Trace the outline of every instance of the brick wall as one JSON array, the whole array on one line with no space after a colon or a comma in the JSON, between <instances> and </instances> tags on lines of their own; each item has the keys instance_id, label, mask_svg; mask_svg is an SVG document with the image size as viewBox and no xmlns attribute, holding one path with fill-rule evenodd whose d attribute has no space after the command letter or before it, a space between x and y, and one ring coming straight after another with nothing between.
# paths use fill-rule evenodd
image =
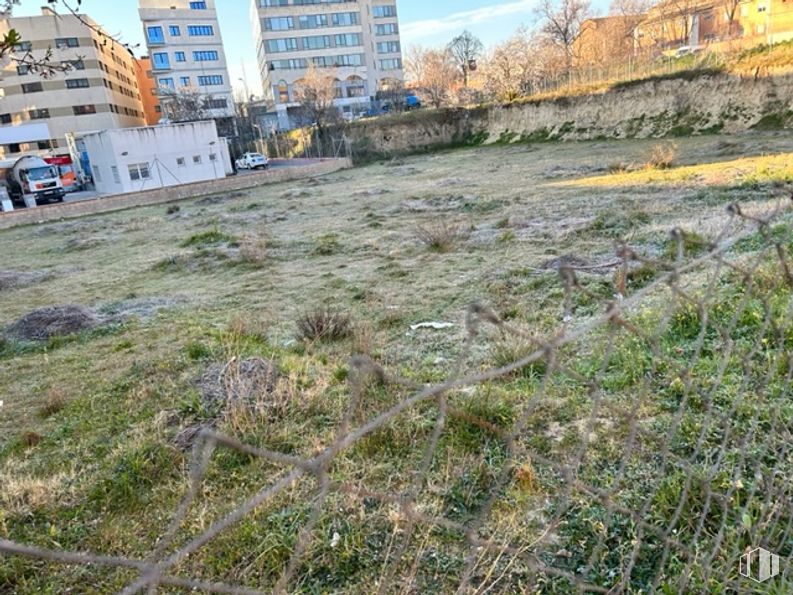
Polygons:
<instances>
[{"instance_id":1,"label":"brick wall","mask_svg":"<svg viewBox=\"0 0 793 595\"><path fill-rule=\"evenodd\" d=\"M169 202L252 188L264 185L317 176L352 167L349 159L328 159L318 162L300 166L282 168L248 175L232 176L225 179L170 187L142 192L103 197L70 203L64 203L45 205L30 209L21 209L9 212L0 213L0 230L22 225L77 217Z\"/></svg>"}]
</instances>

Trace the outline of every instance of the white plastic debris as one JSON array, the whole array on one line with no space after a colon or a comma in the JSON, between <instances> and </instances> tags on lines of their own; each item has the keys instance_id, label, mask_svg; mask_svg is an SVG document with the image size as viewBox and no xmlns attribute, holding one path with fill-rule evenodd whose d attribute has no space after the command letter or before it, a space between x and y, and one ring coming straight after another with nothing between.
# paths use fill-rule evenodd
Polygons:
<instances>
[{"instance_id":1,"label":"white plastic debris","mask_svg":"<svg viewBox=\"0 0 793 595\"><path fill-rule=\"evenodd\" d=\"M331 548L336 548L339 544L340 543L341 537L339 533L334 531L330 544Z\"/></svg>"},{"instance_id":2,"label":"white plastic debris","mask_svg":"<svg viewBox=\"0 0 793 595\"><path fill-rule=\"evenodd\" d=\"M423 322L421 323L415 324L410 327L413 331L421 329L443 330L454 327L454 323L444 322Z\"/></svg>"}]
</instances>

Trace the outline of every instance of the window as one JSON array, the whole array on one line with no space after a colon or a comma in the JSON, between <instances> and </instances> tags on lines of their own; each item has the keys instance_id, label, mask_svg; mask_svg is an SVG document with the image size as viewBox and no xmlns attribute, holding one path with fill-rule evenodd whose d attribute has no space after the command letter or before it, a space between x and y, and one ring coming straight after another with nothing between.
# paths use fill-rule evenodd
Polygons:
<instances>
[{"instance_id":1,"label":"window","mask_svg":"<svg viewBox=\"0 0 793 595\"><path fill-rule=\"evenodd\" d=\"M356 33L357 34L343 34L335 35L335 46L358 46L362 45L361 35Z\"/></svg>"},{"instance_id":2,"label":"window","mask_svg":"<svg viewBox=\"0 0 793 595\"><path fill-rule=\"evenodd\" d=\"M131 181L146 180L151 178L149 167L148 163L143 163L139 164L132 164L128 166L128 170L129 176Z\"/></svg>"},{"instance_id":3,"label":"window","mask_svg":"<svg viewBox=\"0 0 793 595\"><path fill-rule=\"evenodd\" d=\"M294 29L294 21L293 17L273 17L273 18L264 18L264 29L274 31Z\"/></svg>"},{"instance_id":4,"label":"window","mask_svg":"<svg viewBox=\"0 0 793 595\"><path fill-rule=\"evenodd\" d=\"M170 69L169 58L168 53L153 53L152 57L154 69L160 69L158 70L166 69Z\"/></svg>"},{"instance_id":5,"label":"window","mask_svg":"<svg viewBox=\"0 0 793 595\"><path fill-rule=\"evenodd\" d=\"M188 35L193 36L214 36L214 28L210 25L191 25L187 27L188 31Z\"/></svg>"},{"instance_id":6,"label":"window","mask_svg":"<svg viewBox=\"0 0 793 595\"><path fill-rule=\"evenodd\" d=\"M45 140L43 141L37 141L36 145L37 145L38 150L48 150L52 148L52 144L50 140Z\"/></svg>"},{"instance_id":7,"label":"window","mask_svg":"<svg viewBox=\"0 0 793 595\"><path fill-rule=\"evenodd\" d=\"M86 88L90 87L89 80L86 78L79 79L66 79L66 89Z\"/></svg>"},{"instance_id":8,"label":"window","mask_svg":"<svg viewBox=\"0 0 793 595\"><path fill-rule=\"evenodd\" d=\"M31 120L46 119L50 118L50 114L49 109L43 108L41 109L37 109L29 110L28 114Z\"/></svg>"},{"instance_id":9,"label":"window","mask_svg":"<svg viewBox=\"0 0 793 595\"><path fill-rule=\"evenodd\" d=\"M308 67L307 59L303 58L298 58L300 59L276 60L271 62L271 70L286 69L304 69Z\"/></svg>"},{"instance_id":10,"label":"window","mask_svg":"<svg viewBox=\"0 0 793 595\"><path fill-rule=\"evenodd\" d=\"M147 36L150 43L159 44L163 44L165 41L162 27L158 26L147 27Z\"/></svg>"},{"instance_id":11,"label":"window","mask_svg":"<svg viewBox=\"0 0 793 595\"><path fill-rule=\"evenodd\" d=\"M381 70L397 70L402 68L401 59L395 58L391 59L384 59L379 61L379 66Z\"/></svg>"},{"instance_id":12,"label":"window","mask_svg":"<svg viewBox=\"0 0 793 595\"><path fill-rule=\"evenodd\" d=\"M390 35L394 35L398 34L398 28L396 23L388 23L384 24L379 24L375 26L375 34L378 36Z\"/></svg>"},{"instance_id":13,"label":"window","mask_svg":"<svg viewBox=\"0 0 793 595\"><path fill-rule=\"evenodd\" d=\"M120 185L121 184L121 180L119 171L117 166L111 166L111 172L115 183Z\"/></svg>"},{"instance_id":14,"label":"window","mask_svg":"<svg viewBox=\"0 0 793 595\"><path fill-rule=\"evenodd\" d=\"M184 157L180 157L176 159L176 163L178 167L185 167L186 165L186 161Z\"/></svg>"},{"instance_id":15,"label":"window","mask_svg":"<svg viewBox=\"0 0 793 595\"><path fill-rule=\"evenodd\" d=\"M198 62L215 61L219 61L219 53L214 50L207 50L205 51L193 51L193 57L194 61Z\"/></svg>"},{"instance_id":16,"label":"window","mask_svg":"<svg viewBox=\"0 0 793 595\"><path fill-rule=\"evenodd\" d=\"M102 178L100 170L98 166L93 168L93 173L95 180L95 181L100 182L102 181Z\"/></svg>"},{"instance_id":17,"label":"window","mask_svg":"<svg viewBox=\"0 0 793 595\"><path fill-rule=\"evenodd\" d=\"M375 18L396 17L397 15L396 10L396 6L392 5L384 5L382 6L374 6L372 10L373 10L373 15Z\"/></svg>"},{"instance_id":18,"label":"window","mask_svg":"<svg viewBox=\"0 0 793 595\"><path fill-rule=\"evenodd\" d=\"M158 80L159 87L172 90L176 90L175 89L174 79L170 77L166 77L160 78Z\"/></svg>"},{"instance_id":19,"label":"window","mask_svg":"<svg viewBox=\"0 0 793 595\"><path fill-rule=\"evenodd\" d=\"M331 40L330 36L312 36L308 37L303 37L303 45L304 49L323 49L331 46Z\"/></svg>"},{"instance_id":20,"label":"window","mask_svg":"<svg viewBox=\"0 0 793 595\"><path fill-rule=\"evenodd\" d=\"M208 98L205 102L205 109L223 109L227 108L227 100L223 98L217 99Z\"/></svg>"},{"instance_id":21,"label":"window","mask_svg":"<svg viewBox=\"0 0 793 595\"><path fill-rule=\"evenodd\" d=\"M87 105L83 105L73 106L73 111L75 115L88 115L96 113L96 107L92 103Z\"/></svg>"},{"instance_id":22,"label":"window","mask_svg":"<svg viewBox=\"0 0 793 595\"><path fill-rule=\"evenodd\" d=\"M184 77L180 77L180 86L183 87L189 87L191 83L190 81L190 77L188 76L182 76Z\"/></svg>"},{"instance_id":23,"label":"window","mask_svg":"<svg viewBox=\"0 0 793 595\"><path fill-rule=\"evenodd\" d=\"M85 70L85 65L82 59L77 59L66 63L74 70Z\"/></svg>"},{"instance_id":24,"label":"window","mask_svg":"<svg viewBox=\"0 0 793 595\"><path fill-rule=\"evenodd\" d=\"M212 163L213 162L217 161L217 157L216 154L212 153L209 155L209 159Z\"/></svg>"},{"instance_id":25,"label":"window","mask_svg":"<svg viewBox=\"0 0 793 595\"><path fill-rule=\"evenodd\" d=\"M292 51L299 49L298 48L297 38L288 38L284 39L266 40L265 45L266 51L269 53L274 53Z\"/></svg>"},{"instance_id":26,"label":"window","mask_svg":"<svg viewBox=\"0 0 793 595\"><path fill-rule=\"evenodd\" d=\"M36 82L32 83L23 84L22 87L23 93L35 93L43 91L43 87L41 82Z\"/></svg>"},{"instance_id":27,"label":"window","mask_svg":"<svg viewBox=\"0 0 793 595\"><path fill-rule=\"evenodd\" d=\"M350 12L346 13L334 13L332 16L332 24L335 26L346 26L357 25L359 22L359 14L354 12Z\"/></svg>"},{"instance_id":28,"label":"window","mask_svg":"<svg viewBox=\"0 0 793 595\"><path fill-rule=\"evenodd\" d=\"M19 43L14 46L14 52L28 52L32 51L32 42L28 41L24 41Z\"/></svg>"},{"instance_id":29,"label":"window","mask_svg":"<svg viewBox=\"0 0 793 595\"><path fill-rule=\"evenodd\" d=\"M193 156L193 163L197 165L201 164L202 163L202 159L200 155L195 155L197 156Z\"/></svg>"},{"instance_id":30,"label":"window","mask_svg":"<svg viewBox=\"0 0 793 595\"><path fill-rule=\"evenodd\" d=\"M190 9L193 10L205 10L207 9L207 5L205 1L191 1L189 4Z\"/></svg>"},{"instance_id":31,"label":"window","mask_svg":"<svg viewBox=\"0 0 793 595\"><path fill-rule=\"evenodd\" d=\"M328 19L327 15L304 15L298 17L299 23L301 29L311 29L324 27L328 27Z\"/></svg>"},{"instance_id":32,"label":"window","mask_svg":"<svg viewBox=\"0 0 793 595\"><path fill-rule=\"evenodd\" d=\"M177 62L184 62L186 61L186 57L185 52L181 51L176 51L174 54L176 63Z\"/></svg>"},{"instance_id":33,"label":"window","mask_svg":"<svg viewBox=\"0 0 793 595\"><path fill-rule=\"evenodd\" d=\"M171 25L168 27L170 36L174 37L178 37L181 36L181 31L179 26L177 25Z\"/></svg>"},{"instance_id":34,"label":"window","mask_svg":"<svg viewBox=\"0 0 793 595\"><path fill-rule=\"evenodd\" d=\"M12 117L10 113L5 113L7 114L0 114L0 124L8 124L12 123Z\"/></svg>"},{"instance_id":35,"label":"window","mask_svg":"<svg viewBox=\"0 0 793 595\"><path fill-rule=\"evenodd\" d=\"M223 85L223 76L219 75L206 75L202 76L198 76L198 86L216 86Z\"/></svg>"},{"instance_id":36,"label":"window","mask_svg":"<svg viewBox=\"0 0 793 595\"><path fill-rule=\"evenodd\" d=\"M61 49L68 48L72 48L79 47L79 39L72 37L67 38L56 38L55 41L56 48Z\"/></svg>"},{"instance_id":37,"label":"window","mask_svg":"<svg viewBox=\"0 0 793 595\"><path fill-rule=\"evenodd\" d=\"M378 53L384 54L389 53L396 53L400 52L400 43L397 41L390 41L386 42L377 42L377 49Z\"/></svg>"}]
</instances>

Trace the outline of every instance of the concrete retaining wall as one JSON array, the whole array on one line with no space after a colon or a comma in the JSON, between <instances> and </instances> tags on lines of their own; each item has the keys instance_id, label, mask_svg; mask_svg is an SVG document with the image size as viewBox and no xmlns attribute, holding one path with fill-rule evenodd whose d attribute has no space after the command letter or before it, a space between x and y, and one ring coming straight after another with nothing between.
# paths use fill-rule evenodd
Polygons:
<instances>
[{"instance_id":1,"label":"concrete retaining wall","mask_svg":"<svg viewBox=\"0 0 793 595\"><path fill-rule=\"evenodd\" d=\"M30 209L21 209L9 212L0 213L0 230L22 225L77 217L169 202L252 188L264 185L308 178L330 173L353 166L349 159L328 159L302 166L289 167L246 175L234 176L219 180L170 187L142 192L103 197L70 203L64 203L45 205Z\"/></svg>"}]
</instances>

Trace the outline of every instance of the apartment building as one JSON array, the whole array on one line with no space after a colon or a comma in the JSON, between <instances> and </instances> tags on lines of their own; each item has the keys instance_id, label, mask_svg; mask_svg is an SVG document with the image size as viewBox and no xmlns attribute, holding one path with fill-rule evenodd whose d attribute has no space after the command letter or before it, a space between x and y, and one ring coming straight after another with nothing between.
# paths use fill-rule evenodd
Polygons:
<instances>
[{"instance_id":1,"label":"apartment building","mask_svg":"<svg viewBox=\"0 0 793 595\"><path fill-rule=\"evenodd\" d=\"M762 43L773 44L793 39L793 0L750 0L725 2L718 0L692 0L683 4L672 0L665 0L651 8L636 31L637 45L639 49L656 48L672 50L685 46L691 47L714 46L727 43L734 47L752 47Z\"/></svg>"},{"instance_id":2,"label":"apartment building","mask_svg":"<svg viewBox=\"0 0 793 595\"><path fill-rule=\"evenodd\" d=\"M332 69L336 78L336 105L346 113L366 110L378 92L400 85L403 80L402 57L396 0L252 0L252 17L260 71L266 96L274 101L281 126L286 128L288 108L297 107L295 91L310 64L323 68Z\"/></svg>"},{"instance_id":3,"label":"apartment building","mask_svg":"<svg viewBox=\"0 0 793 595\"><path fill-rule=\"evenodd\" d=\"M145 116L146 124L150 126L158 124L162 118L162 110L159 101L158 92L153 73L151 59L148 55L137 59L137 80Z\"/></svg>"},{"instance_id":4,"label":"apartment building","mask_svg":"<svg viewBox=\"0 0 793 595\"><path fill-rule=\"evenodd\" d=\"M159 98L162 116L175 120L212 118L221 119L234 116L234 103L232 89L214 0L139 0L139 12L151 61L151 70ZM184 104L196 106L188 110L184 110ZM189 118L191 110L199 117Z\"/></svg>"},{"instance_id":5,"label":"apartment building","mask_svg":"<svg viewBox=\"0 0 793 595\"><path fill-rule=\"evenodd\" d=\"M51 51L48 61L56 65L69 64L69 70L47 78L32 72L24 64L14 61L0 71L0 156L9 159L21 154L61 155L68 154L67 133L141 126L145 123L143 109L137 83L137 64L127 49L101 33L101 28L87 16L59 15L44 7L40 16L20 17L0 20L0 36L12 29L19 32L23 41L14 54L18 59L27 56L41 60Z\"/></svg>"}]
</instances>

